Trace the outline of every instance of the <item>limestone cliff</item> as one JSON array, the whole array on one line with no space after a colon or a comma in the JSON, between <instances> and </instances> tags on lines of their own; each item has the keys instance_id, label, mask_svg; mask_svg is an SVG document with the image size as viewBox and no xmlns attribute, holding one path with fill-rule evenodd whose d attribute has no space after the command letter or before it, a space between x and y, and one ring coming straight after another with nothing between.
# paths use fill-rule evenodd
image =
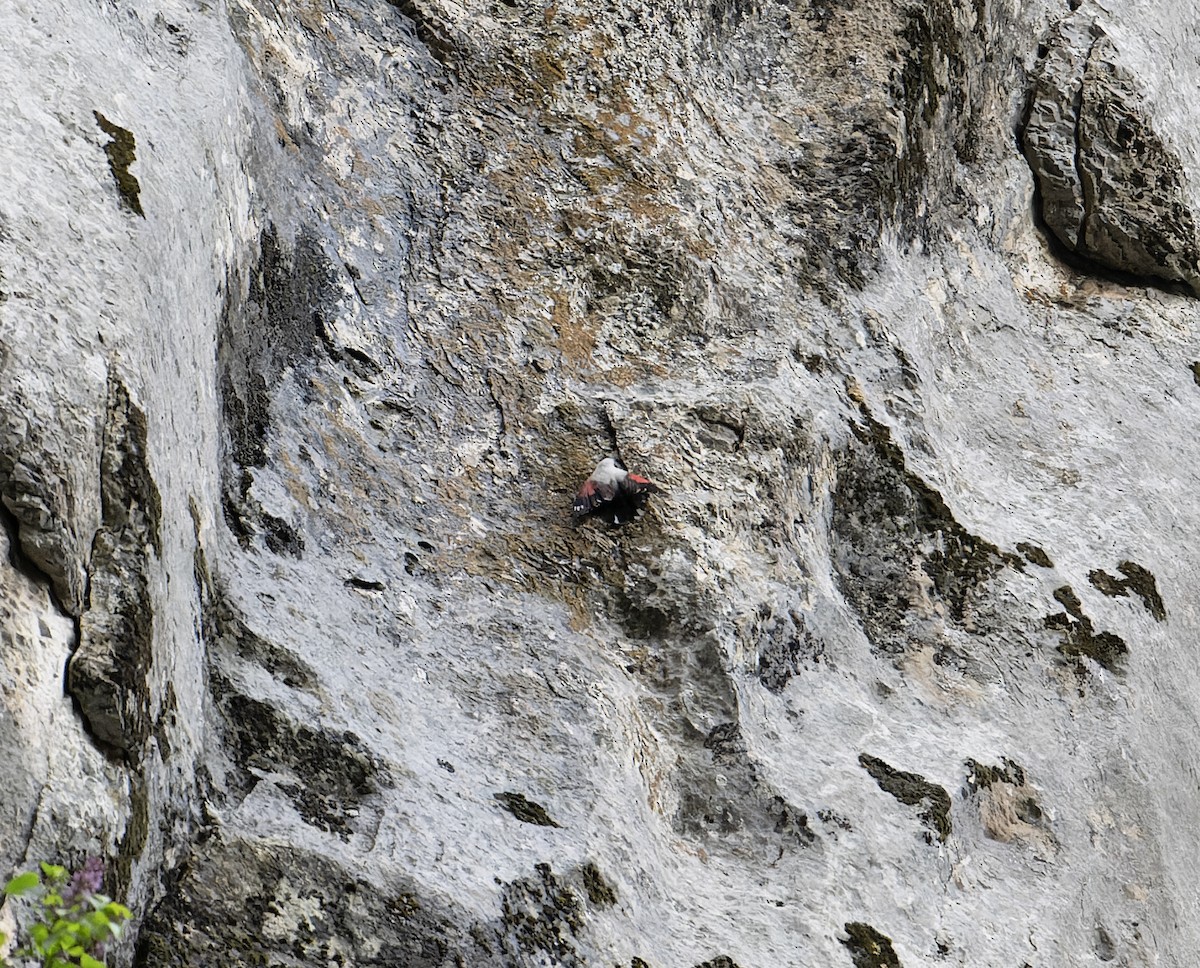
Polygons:
<instances>
[{"instance_id":1,"label":"limestone cliff","mask_svg":"<svg viewBox=\"0 0 1200 968\"><path fill-rule=\"evenodd\" d=\"M139 910L137 930L111 957L121 965L823 966L1189 964L1199 943L1192 858L1200 847L1197 555L1200 416L1197 121L1184 92L1200 78L1192 4L1167 0L1153 14L1077 0L536 3L513 0L12 0L0 6L0 81L9 95L0 202L0 642L0 874L40 859L108 858L108 888ZM571 522L573 489L609 453L664 485L633 523Z\"/></svg>"}]
</instances>

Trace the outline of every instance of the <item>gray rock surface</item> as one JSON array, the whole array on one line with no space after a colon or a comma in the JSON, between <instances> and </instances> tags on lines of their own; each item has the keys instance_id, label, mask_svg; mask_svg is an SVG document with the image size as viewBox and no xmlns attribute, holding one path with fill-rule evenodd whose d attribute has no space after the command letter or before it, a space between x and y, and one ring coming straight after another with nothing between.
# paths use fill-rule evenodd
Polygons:
<instances>
[{"instance_id":1,"label":"gray rock surface","mask_svg":"<svg viewBox=\"0 0 1200 968\"><path fill-rule=\"evenodd\" d=\"M108 857L109 888L139 911L137 930L111 955L116 964L769 966L1190 964L1199 941L1194 909L1197 575L1200 362L1194 297L1146 282L1194 285L1194 108L1171 92L1197 80L1190 5L1164 2L1158 16L1045 3L584 4L426 0L129 0L120 4L11 2L0 6L0 79L14 104L0 160L0 739L0 867ZM617 528L569 517L573 489L610 452L663 485L639 520ZM1046 224L1084 260L1065 265L1034 215L1036 177ZM1137 158L1124 152L1119 120L1136 123Z\"/></svg>"},{"instance_id":2,"label":"gray rock surface","mask_svg":"<svg viewBox=\"0 0 1200 968\"><path fill-rule=\"evenodd\" d=\"M1120 52L1088 7L1055 25L1039 67L1023 135L1025 151L1039 182L1042 213L1048 227L1073 252L1112 270L1184 283L1194 291L1200 290L1200 248L1193 209L1195 193L1188 185L1190 174L1173 148L1156 129L1136 77L1125 66Z\"/></svg>"}]
</instances>

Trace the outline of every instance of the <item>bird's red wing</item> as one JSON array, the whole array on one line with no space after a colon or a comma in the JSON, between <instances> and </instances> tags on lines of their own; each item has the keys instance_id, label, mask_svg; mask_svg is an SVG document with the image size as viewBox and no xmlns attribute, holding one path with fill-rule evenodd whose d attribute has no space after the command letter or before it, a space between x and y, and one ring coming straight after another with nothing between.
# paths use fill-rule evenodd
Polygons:
<instances>
[{"instance_id":1,"label":"bird's red wing","mask_svg":"<svg viewBox=\"0 0 1200 968\"><path fill-rule=\"evenodd\" d=\"M579 489L573 503L573 514L580 516L587 514L597 506L598 502L595 483L589 479Z\"/></svg>"},{"instance_id":2,"label":"bird's red wing","mask_svg":"<svg viewBox=\"0 0 1200 968\"><path fill-rule=\"evenodd\" d=\"M636 494L657 492L660 488L654 482L640 475L629 473L626 478L624 484L626 490L631 493Z\"/></svg>"},{"instance_id":3,"label":"bird's red wing","mask_svg":"<svg viewBox=\"0 0 1200 968\"><path fill-rule=\"evenodd\" d=\"M577 516L585 515L595 510L604 504L612 501L617 495L617 488L610 484L602 483L589 479L580 488L573 502L573 513Z\"/></svg>"}]
</instances>

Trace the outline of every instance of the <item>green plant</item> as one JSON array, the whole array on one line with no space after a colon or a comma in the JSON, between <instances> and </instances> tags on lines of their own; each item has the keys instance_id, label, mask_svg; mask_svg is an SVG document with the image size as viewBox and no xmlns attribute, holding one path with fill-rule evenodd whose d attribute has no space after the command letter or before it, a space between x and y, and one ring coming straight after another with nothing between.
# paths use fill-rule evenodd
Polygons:
<instances>
[{"instance_id":1,"label":"green plant","mask_svg":"<svg viewBox=\"0 0 1200 968\"><path fill-rule=\"evenodd\" d=\"M26 897L30 902L36 918L24 928L20 939L23 943L14 953L14 963L0 957L0 968L34 965L44 968L103 968L104 947L108 941L117 939L132 914L128 908L99 893L103 877L103 865L97 858L91 858L74 875L63 867L42 862L39 871L29 871L13 877L2 890L6 898ZM0 933L0 946L7 939Z\"/></svg>"}]
</instances>

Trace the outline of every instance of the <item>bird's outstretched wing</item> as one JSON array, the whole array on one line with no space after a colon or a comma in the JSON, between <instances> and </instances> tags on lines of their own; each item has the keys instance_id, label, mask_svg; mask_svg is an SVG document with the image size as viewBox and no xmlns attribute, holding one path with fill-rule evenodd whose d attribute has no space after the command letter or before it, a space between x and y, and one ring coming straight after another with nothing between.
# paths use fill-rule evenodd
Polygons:
<instances>
[{"instance_id":1,"label":"bird's outstretched wing","mask_svg":"<svg viewBox=\"0 0 1200 968\"><path fill-rule=\"evenodd\" d=\"M589 479L581 486L574 499L573 504L573 514L577 517L588 514L594 507L593 501L597 496L594 482Z\"/></svg>"},{"instance_id":2,"label":"bird's outstretched wing","mask_svg":"<svg viewBox=\"0 0 1200 968\"><path fill-rule=\"evenodd\" d=\"M579 489L573 503L573 514L578 517L585 515L611 501L617 496L617 488L609 484L599 483L589 478Z\"/></svg>"},{"instance_id":3,"label":"bird's outstretched wing","mask_svg":"<svg viewBox=\"0 0 1200 968\"><path fill-rule=\"evenodd\" d=\"M632 473L628 473L622 484L622 489L626 494L635 495L655 493L660 490L659 486L652 481L640 475Z\"/></svg>"}]
</instances>

